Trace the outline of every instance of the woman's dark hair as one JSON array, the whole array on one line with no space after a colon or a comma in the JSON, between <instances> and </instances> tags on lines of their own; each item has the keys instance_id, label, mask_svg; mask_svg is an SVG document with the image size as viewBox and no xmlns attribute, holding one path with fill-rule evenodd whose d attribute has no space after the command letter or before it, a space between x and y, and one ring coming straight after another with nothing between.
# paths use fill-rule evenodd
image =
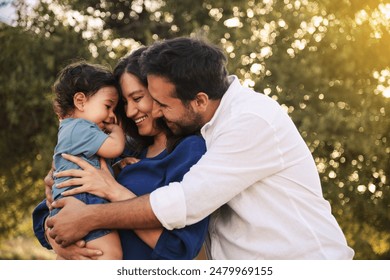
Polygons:
<instances>
[{"instance_id":1,"label":"woman's dark hair","mask_svg":"<svg viewBox=\"0 0 390 280\"><path fill-rule=\"evenodd\" d=\"M55 94L55 98L53 102L53 107L55 112L60 118L64 118L70 115L74 111L75 107L73 99L74 95L78 92L82 92L88 97L92 96L99 90L104 87L111 86L115 87L119 91L119 86L113 74L110 69L101 65L91 64L84 61L78 61L68 65L60 71L53 86L53 90Z\"/></svg>"},{"instance_id":2,"label":"woman's dark hair","mask_svg":"<svg viewBox=\"0 0 390 280\"><path fill-rule=\"evenodd\" d=\"M197 93L202 92L206 93L211 100L220 100L229 87L226 65L227 60L221 49L202 40L193 38L180 37L155 43L142 53L140 65L141 65L143 75L147 75L152 74L166 78L175 85L176 91L176 97L180 99L184 104L196 97Z\"/></svg>"},{"instance_id":3,"label":"woman's dark hair","mask_svg":"<svg viewBox=\"0 0 390 280\"><path fill-rule=\"evenodd\" d=\"M118 109L118 116L123 128L130 138L127 143L130 151L133 152L132 156L138 156L141 151L153 143L155 137L149 136L143 136L139 134L138 129L133 120L127 118L124 106L123 98L120 98L120 102L117 107ZM143 52L149 48L147 47L141 47L125 57L121 58L114 69L114 76L119 85L121 77L125 73L129 73L135 76L143 86L148 87L147 76L142 74L140 66L140 58ZM158 128L164 131L167 137L167 151L170 152L174 149L182 137L175 136L168 127L163 119L160 118L156 120ZM120 91L122 96L123 96L122 90Z\"/></svg>"}]
</instances>

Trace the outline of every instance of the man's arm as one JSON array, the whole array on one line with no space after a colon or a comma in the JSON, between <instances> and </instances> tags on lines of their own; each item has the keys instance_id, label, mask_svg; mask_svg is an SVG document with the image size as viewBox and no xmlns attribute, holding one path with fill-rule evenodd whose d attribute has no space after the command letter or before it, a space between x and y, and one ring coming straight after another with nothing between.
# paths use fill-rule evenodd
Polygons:
<instances>
[{"instance_id":1,"label":"man's arm","mask_svg":"<svg viewBox=\"0 0 390 280\"><path fill-rule=\"evenodd\" d=\"M279 143L275 139L275 131L269 123L261 117L249 113L239 115L222 124L209 140L212 144L207 147L207 151L197 164L196 163L180 182L169 183L169 187L158 188L150 194L151 206L164 227L168 229L179 228L196 223L229 201L256 182L279 171L283 166ZM296 143L291 143L289 147L293 147Z\"/></svg>"},{"instance_id":2,"label":"man's arm","mask_svg":"<svg viewBox=\"0 0 390 280\"><path fill-rule=\"evenodd\" d=\"M134 229L161 228L161 224L153 213L149 200L149 194L141 197L106 204L90 205L86 205L73 197L65 198L55 201L51 206L63 209L56 215L48 219L47 223L48 227L52 228L49 235L59 244L65 247L84 237L91 230L103 228L116 229ZM64 186L73 185L84 185L83 177L87 174L95 176L108 184L112 183L112 177L107 168L107 164L102 163L101 169L97 169L79 157L70 155L64 154L64 158L73 162L78 165L81 169L75 169L63 171L55 175L60 177L67 176L74 177L60 184ZM77 227L77 232L73 231Z\"/></svg>"},{"instance_id":3,"label":"man's arm","mask_svg":"<svg viewBox=\"0 0 390 280\"><path fill-rule=\"evenodd\" d=\"M118 202L94 205L87 205L72 197L61 199L53 203L53 207L59 207L63 209L53 217L48 218L47 225L50 229L49 234L59 245L65 247L79 240L92 230L101 228L118 229L131 229L154 228L162 227L152 210L149 201L149 195L145 195L140 197ZM75 227L79 230L74 231Z\"/></svg>"}]
</instances>

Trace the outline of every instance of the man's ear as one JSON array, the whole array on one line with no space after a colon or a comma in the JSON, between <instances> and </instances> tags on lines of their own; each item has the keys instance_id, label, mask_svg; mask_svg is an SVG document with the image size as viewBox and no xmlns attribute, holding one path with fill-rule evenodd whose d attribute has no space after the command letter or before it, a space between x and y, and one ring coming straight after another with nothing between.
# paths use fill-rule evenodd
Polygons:
<instances>
[{"instance_id":1,"label":"man's ear","mask_svg":"<svg viewBox=\"0 0 390 280\"><path fill-rule=\"evenodd\" d=\"M198 92L194 100L191 101L192 104L194 109L197 112L202 112L206 111L207 108L209 103L209 98L207 94L203 92Z\"/></svg>"},{"instance_id":2,"label":"man's ear","mask_svg":"<svg viewBox=\"0 0 390 280\"><path fill-rule=\"evenodd\" d=\"M87 99L84 93L82 92L78 92L74 94L73 101L75 106L78 110L83 111L84 109L84 105Z\"/></svg>"}]
</instances>

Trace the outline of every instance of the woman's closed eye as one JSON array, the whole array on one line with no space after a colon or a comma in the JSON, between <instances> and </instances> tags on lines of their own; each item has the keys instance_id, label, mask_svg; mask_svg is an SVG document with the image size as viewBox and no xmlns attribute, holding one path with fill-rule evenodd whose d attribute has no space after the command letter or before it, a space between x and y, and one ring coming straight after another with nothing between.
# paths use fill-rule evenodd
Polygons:
<instances>
[{"instance_id":1,"label":"woman's closed eye","mask_svg":"<svg viewBox=\"0 0 390 280\"><path fill-rule=\"evenodd\" d=\"M143 96L139 96L137 97L133 97L134 102L135 102L137 103L141 101L142 97Z\"/></svg>"}]
</instances>

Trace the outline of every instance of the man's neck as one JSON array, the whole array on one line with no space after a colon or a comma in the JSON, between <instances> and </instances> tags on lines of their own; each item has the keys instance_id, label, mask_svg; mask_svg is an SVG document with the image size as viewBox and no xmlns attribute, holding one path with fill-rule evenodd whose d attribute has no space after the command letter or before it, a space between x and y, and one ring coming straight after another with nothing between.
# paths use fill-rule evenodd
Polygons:
<instances>
[{"instance_id":1,"label":"man's neck","mask_svg":"<svg viewBox=\"0 0 390 280\"><path fill-rule=\"evenodd\" d=\"M217 99L219 100L209 100L209 105L203 115L203 125L207 123L212 119L216 112L221 102L221 99Z\"/></svg>"}]
</instances>

